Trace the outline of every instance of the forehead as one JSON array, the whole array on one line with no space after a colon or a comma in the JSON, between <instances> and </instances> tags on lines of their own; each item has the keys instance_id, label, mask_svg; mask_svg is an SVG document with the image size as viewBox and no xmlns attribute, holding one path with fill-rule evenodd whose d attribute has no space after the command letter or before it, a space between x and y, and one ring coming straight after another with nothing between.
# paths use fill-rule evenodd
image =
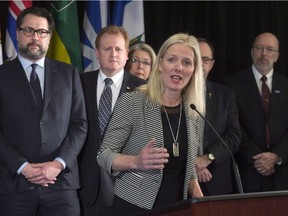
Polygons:
<instances>
[{"instance_id":1,"label":"forehead","mask_svg":"<svg viewBox=\"0 0 288 216\"><path fill-rule=\"evenodd\" d=\"M109 46L125 46L125 40L123 36L119 33L116 34L106 33L104 34L103 34L100 40L100 45Z\"/></svg>"},{"instance_id":2,"label":"forehead","mask_svg":"<svg viewBox=\"0 0 288 216\"><path fill-rule=\"evenodd\" d=\"M259 35L255 40L255 43L253 44L257 45L270 46L276 48L278 48L278 41L276 37L274 35L270 34L261 34L263 35Z\"/></svg>"},{"instance_id":3,"label":"forehead","mask_svg":"<svg viewBox=\"0 0 288 216\"><path fill-rule=\"evenodd\" d=\"M37 29L41 28L48 29L48 23L46 18L37 16L31 14L27 14L23 19L22 27L31 27Z\"/></svg>"},{"instance_id":4,"label":"forehead","mask_svg":"<svg viewBox=\"0 0 288 216\"><path fill-rule=\"evenodd\" d=\"M149 58L150 59L151 58L148 52L147 52L143 50L138 50L140 49L136 50L133 52L133 56L144 56L145 58Z\"/></svg>"},{"instance_id":5,"label":"forehead","mask_svg":"<svg viewBox=\"0 0 288 216\"><path fill-rule=\"evenodd\" d=\"M174 44L170 46L167 50L165 54L166 55L173 55L178 56L184 58L190 58L194 59L194 53L192 49L192 47L191 49L188 45L180 44Z\"/></svg>"},{"instance_id":6,"label":"forehead","mask_svg":"<svg viewBox=\"0 0 288 216\"><path fill-rule=\"evenodd\" d=\"M206 56L211 57L212 55L212 51L210 47L207 43L203 42L199 42L199 46L200 50L202 56Z\"/></svg>"}]
</instances>

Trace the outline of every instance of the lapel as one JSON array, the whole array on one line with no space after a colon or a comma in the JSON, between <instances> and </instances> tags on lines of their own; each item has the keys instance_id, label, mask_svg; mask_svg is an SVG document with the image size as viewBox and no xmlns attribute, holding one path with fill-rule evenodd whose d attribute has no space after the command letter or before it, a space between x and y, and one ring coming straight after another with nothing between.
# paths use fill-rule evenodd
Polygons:
<instances>
[{"instance_id":1,"label":"lapel","mask_svg":"<svg viewBox=\"0 0 288 216\"><path fill-rule=\"evenodd\" d=\"M206 113L206 117L207 119L211 119L210 116L213 115L215 106L212 105L215 104L216 97L215 96L216 91L214 89L214 85L210 81L206 81L206 111L207 109Z\"/></svg>"},{"instance_id":2,"label":"lapel","mask_svg":"<svg viewBox=\"0 0 288 216\"><path fill-rule=\"evenodd\" d=\"M46 58L45 61L45 73L44 88L43 107L43 111L46 109L51 99L52 93L55 87L55 84L60 82L54 82L57 80L58 70L58 69L54 61L50 61L52 60Z\"/></svg>"},{"instance_id":3,"label":"lapel","mask_svg":"<svg viewBox=\"0 0 288 216\"><path fill-rule=\"evenodd\" d=\"M254 100L262 110L265 114L265 112L263 104L261 95L257 86L257 84L255 78L253 74L252 69L250 69L242 73L244 73L244 80L243 84L244 92L246 92L246 97L253 97L254 99Z\"/></svg>"},{"instance_id":4,"label":"lapel","mask_svg":"<svg viewBox=\"0 0 288 216\"><path fill-rule=\"evenodd\" d=\"M131 82L129 82L130 80L130 76L129 72L128 72L124 70L124 75L122 84L119 95L118 97L124 93L126 92L130 92L132 88L131 86Z\"/></svg>"},{"instance_id":5,"label":"lapel","mask_svg":"<svg viewBox=\"0 0 288 216\"><path fill-rule=\"evenodd\" d=\"M146 97L145 96L144 105L144 114L145 124L147 132L150 141L153 138L157 139L156 140L156 146L159 147L164 147L164 141L163 134L162 121L160 107L158 104L152 102Z\"/></svg>"},{"instance_id":6,"label":"lapel","mask_svg":"<svg viewBox=\"0 0 288 216\"><path fill-rule=\"evenodd\" d=\"M21 93L27 98L29 102L38 114L41 115L38 108L36 104L33 96L31 87L27 78L26 75L25 71L22 66L18 58L15 58L10 64L11 68L12 66L11 71L15 71L15 74L13 73L14 78L15 82L15 87L16 85L18 89L21 89Z\"/></svg>"},{"instance_id":7,"label":"lapel","mask_svg":"<svg viewBox=\"0 0 288 216\"><path fill-rule=\"evenodd\" d=\"M270 106L269 112L271 113L275 108L277 106L281 105L281 93L282 87L281 82L281 78L274 70L273 74L272 85L271 97ZM286 85L285 87L287 87Z\"/></svg>"}]
</instances>

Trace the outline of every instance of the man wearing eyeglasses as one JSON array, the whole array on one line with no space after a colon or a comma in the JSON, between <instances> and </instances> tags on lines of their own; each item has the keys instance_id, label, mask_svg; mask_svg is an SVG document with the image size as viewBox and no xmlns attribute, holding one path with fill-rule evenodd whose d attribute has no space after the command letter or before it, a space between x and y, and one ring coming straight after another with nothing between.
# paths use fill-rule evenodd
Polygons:
<instances>
[{"instance_id":1,"label":"man wearing eyeglasses","mask_svg":"<svg viewBox=\"0 0 288 216\"><path fill-rule=\"evenodd\" d=\"M0 66L0 202L1 216L20 216L24 215L37 216L45 215L50 216L60 215L67 216L80 216L80 207L76 189L80 187L79 180L77 158L86 138L87 124L85 104L83 92L78 71L74 66L46 58L46 56L54 26L53 16L44 8L33 7L23 10L19 15L16 22L18 46L18 57L11 61Z\"/></svg>"},{"instance_id":2,"label":"man wearing eyeglasses","mask_svg":"<svg viewBox=\"0 0 288 216\"><path fill-rule=\"evenodd\" d=\"M239 112L239 118L243 136L240 145L239 151L237 155L240 173L242 180L244 192L256 192L280 190L288 190L288 167L287 163L288 159L288 85L288 78L276 72L273 68L279 57L279 42L276 36L271 33L266 32L258 35L255 39L251 49L251 55L253 63L251 67L243 71L234 74L227 78L227 84L235 90Z\"/></svg>"},{"instance_id":3,"label":"man wearing eyeglasses","mask_svg":"<svg viewBox=\"0 0 288 216\"><path fill-rule=\"evenodd\" d=\"M241 135L237 112L237 108L235 94L232 89L222 85L208 81L207 78L214 65L214 50L212 44L207 40L203 38L198 38L202 61L203 70L206 81L206 117L233 153L237 151L239 146ZM233 183L233 178L231 164L231 159L228 151L210 127L203 121L202 127L203 129L201 137L202 141L199 147L199 153L196 159L196 167L198 180L204 196L229 194L234 192Z\"/></svg>"}]
</instances>

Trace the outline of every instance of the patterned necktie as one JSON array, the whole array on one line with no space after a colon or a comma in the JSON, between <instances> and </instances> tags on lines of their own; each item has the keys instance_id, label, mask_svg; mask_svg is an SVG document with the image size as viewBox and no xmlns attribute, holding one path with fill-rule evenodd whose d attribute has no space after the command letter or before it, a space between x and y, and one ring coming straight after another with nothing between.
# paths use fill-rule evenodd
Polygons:
<instances>
[{"instance_id":1,"label":"patterned necktie","mask_svg":"<svg viewBox=\"0 0 288 216\"><path fill-rule=\"evenodd\" d=\"M107 125L111 114L112 105L112 95L111 86L113 82L111 78L107 78L103 81L105 81L105 86L99 102L99 112L98 114L100 130L101 130L101 136L103 133Z\"/></svg>"},{"instance_id":2,"label":"patterned necktie","mask_svg":"<svg viewBox=\"0 0 288 216\"><path fill-rule=\"evenodd\" d=\"M269 88L266 83L267 78L266 76L262 76L261 78L262 84L262 97L263 105L265 110L266 116L266 143L269 148L270 138L269 121L269 110L270 96L270 92Z\"/></svg>"},{"instance_id":3,"label":"patterned necktie","mask_svg":"<svg viewBox=\"0 0 288 216\"><path fill-rule=\"evenodd\" d=\"M40 112L42 111L42 93L40 85L40 82L38 77L36 71L37 64L31 64L32 70L30 76L30 84L33 91L34 99L38 108L39 108Z\"/></svg>"}]
</instances>

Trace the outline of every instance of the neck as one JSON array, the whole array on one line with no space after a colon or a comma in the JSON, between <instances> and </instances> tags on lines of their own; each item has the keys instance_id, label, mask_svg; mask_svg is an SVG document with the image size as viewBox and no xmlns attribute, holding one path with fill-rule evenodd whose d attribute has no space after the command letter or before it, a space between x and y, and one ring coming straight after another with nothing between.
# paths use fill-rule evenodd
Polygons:
<instances>
[{"instance_id":1,"label":"neck","mask_svg":"<svg viewBox=\"0 0 288 216\"><path fill-rule=\"evenodd\" d=\"M182 101L182 96L180 95L174 95L176 96L170 95L168 96L164 94L162 95L163 103L162 105L170 107L174 107L179 105Z\"/></svg>"}]
</instances>

